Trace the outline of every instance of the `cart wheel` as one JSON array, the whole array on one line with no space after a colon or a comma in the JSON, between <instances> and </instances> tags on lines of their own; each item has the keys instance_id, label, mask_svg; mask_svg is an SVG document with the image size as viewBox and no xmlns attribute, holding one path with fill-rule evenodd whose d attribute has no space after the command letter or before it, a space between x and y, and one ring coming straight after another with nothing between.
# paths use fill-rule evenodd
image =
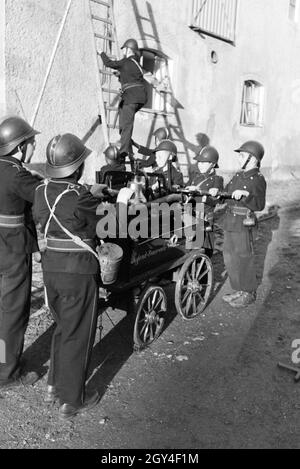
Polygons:
<instances>
[{"instance_id":1,"label":"cart wheel","mask_svg":"<svg viewBox=\"0 0 300 469\"><path fill-rule=\"evenodd\" d=\"M175 303L177 311L185 320L191 320L203 311L209 299L212 290L213 280L213 273L212 264L209 258L202 253L195 253L185 261L181 269L175 290Z\"/></svg>"},{"instance_id":2,"label":"cart wheel","mask_svg":"<svg viewBox=\"0 0 300 469\"><path fill-rule=\"evenodd\" d=\"M146 288L142 294L137 305L137 313L135 322L133 338L136 350L140 350L151 344L155 340L157 339L161 332L164 324L164 318L167 307L167 300L165 292L161 287L152 285Z\"/></svg>"}]
</instances>

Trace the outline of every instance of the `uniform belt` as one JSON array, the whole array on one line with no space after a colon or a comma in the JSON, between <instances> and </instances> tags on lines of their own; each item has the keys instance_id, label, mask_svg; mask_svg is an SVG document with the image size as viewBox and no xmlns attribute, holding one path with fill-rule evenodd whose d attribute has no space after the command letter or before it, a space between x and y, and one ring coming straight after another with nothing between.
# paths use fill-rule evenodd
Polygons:
<instances>
[{"instance_id":1,"label":"uniform belt","mask_svg":"<svg viewBox=\"0 0 300 469\"><path fill-rule=\"evenodd\" d=\"M52 251L61 252L90 252L86 249L76 244L73 240L69 239L47 238L47 249ZM93 247L94 242L90 239L84 239L83 241L91 247Z\"/></svg>"},{"instance_id":2,"label":"uniform belt","mask_svg":"<svg viewBox=\"0 0 300 469\"><path fill-rule=\"evenodd\" d=\"M12 228L19 227L24 225L24 219L25 219L24 215L1 215L0 213L0 227L5 227Z\"/></svg>"},{"instance_id":3,"label":"uniform belt","mask_svg":"<svg viewBox=\"0 0 300 469\"><path fill-rule=\"evenodd\" d=\"M136 87L144 87L144 84L140 83L125 83L122 87L122 93L131 88Z\"/></svg>"},{"instance_id":4,"label":"uniform belt","mask_svg":"<svg viewBox=\"0 0 300 469\"><path fill-rule=\"evenodd\" d=\"M250 211L247 207L231 206L229 208L228 206L228 211L234 215L247 216Z\"/></svg>"}]
</instances>

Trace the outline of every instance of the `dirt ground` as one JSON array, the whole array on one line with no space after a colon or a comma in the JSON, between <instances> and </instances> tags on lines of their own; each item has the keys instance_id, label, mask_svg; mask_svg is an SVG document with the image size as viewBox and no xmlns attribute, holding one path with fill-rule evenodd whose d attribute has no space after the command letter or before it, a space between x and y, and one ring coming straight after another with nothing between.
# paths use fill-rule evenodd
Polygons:
<instances>
[{"instance_id":1,"label":"dirt ground","mask_svg":"<svg viewBox=\"0 0 300 469\"><path fill-rule=\"evenodd\" d=\"M0 393L0 448L93 448L98 449L159 448L163 449L242 448L300 448L300 383L294 383L294 374L276 367L279 360L291 364L292 342L300 337L300 289L300 197L299 181L271 183L268 190L268 203L281 205L278 216L260 223L257 245L257 262L261 283L256 304L246 309L234 310L222 302L221 296L230 289L225 275L221 252L217 251L213 259L216 281L214 299L201 317L186 323L176 313L172 303L173 287L167 287L169 301L168 324L160 338L149 348L140 353L132 352L133 318L122 311L108 311L103 316L103 332L101 342L98 333L94 349L89 380L89 388L97 388L102 397L100 403L91 413L80 416L69 422L60 422L57 417L58 406L47 406L43 403L51 335L53 328L51 317L43 307L42 283L39 265L35 265L32 314L26 338L25 362L28 368L38 369L43 377L35 386Z\"/></svg>"}]
</instances>

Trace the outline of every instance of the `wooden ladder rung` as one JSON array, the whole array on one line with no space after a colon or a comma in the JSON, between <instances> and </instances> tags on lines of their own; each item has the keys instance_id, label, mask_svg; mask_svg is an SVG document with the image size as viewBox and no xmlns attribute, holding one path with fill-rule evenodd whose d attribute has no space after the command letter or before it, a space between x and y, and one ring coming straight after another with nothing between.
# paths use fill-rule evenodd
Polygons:
<instances>
[{"instance_id":1,"label":"wooden ladder rung","mask_svg":"<svg viewBox=\"0 0 300 469\"><path fill-rule=\"evenodd\" d=\"M100 17L96 15L92 15L92 19L112 25L112 21L108 19Z\"/></svg>"},{"instance_id":2,"label":"wooden ladder rung","mask_svg":"<svg viewBox=\"0 0 300 469\"><path fill-rule=\"evenodd\" d=\"M107 127L111 129L119 129L121 128L117 125L107 124Z\"/></svg>"},{"instance_id":3,"label":"wooden ladder rung","mask_svg":"<svg viewBox=\"0 0 300 469\"><path fill-rule=\"evenodd\" d=\"M144 20L142 21L152 22L151 19L143 16L139 15L139 19Z\"/></svg>"},{"instance_id":4,"label":"wooden ladder rung","mask_svg":"<svg viewBox=\"0 0 300 469\"><path fill-rule=\"evenodd\" d=\"M147 33L143 33L143 36L145 37L154 38L152 39L157 39L157 37L155 35Z\"/></svg>"},{"instance_id":5,"label":"wooden ladder rung","mask_svg":"<svg viewBox=\"0 0 300 469\"><path fill-rule=\"evenodd\" d=\"M104 35L97 33L95 33L95 37L99 39L102 39L107 40L111 42L115 42L115 38L114 40L111 36Z\"/></svg>"},{"instance_id":6,"label":"wooden ladder rung","mask_svg":"<svg viewBox=\"0 0 300 469\"><path fill-rule=\"evenodd\" d=\"M115 90L107 88L102 88L102 91L108 93L119 94L119 91L117 90Z\"/></svg>"},{"instance_id":7,"label":"wooden ladder rung","mask_svg":"<svg viewBox=\"0 0 300 469\"><path fill-rule=\"evenodd\" d=\"M114 111L118 112L119 110L119 108L117 107L109 106L105 106L105 109L110 111Z\"/></svg>"},{"instance_id":8,"label":"wooden ladder rung","mask_svg":"<svg viewBox=\"0 0 300 469\"><path fill-rule=\"evenodd\" d=\"M114 74L113 72L101 69L99 69L99 72L104 75L113 76Z\"/></svg>"}]
</instances>

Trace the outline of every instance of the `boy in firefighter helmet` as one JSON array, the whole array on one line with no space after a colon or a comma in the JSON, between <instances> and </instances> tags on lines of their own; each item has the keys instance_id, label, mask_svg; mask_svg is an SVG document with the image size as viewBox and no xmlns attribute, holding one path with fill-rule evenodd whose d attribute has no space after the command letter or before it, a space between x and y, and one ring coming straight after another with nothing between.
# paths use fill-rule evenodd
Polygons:
<instances>
[{"instance_id":1,"label":"boy in firefighter helmet","mask_svg":"<svg viewBox=\"0 0 300 469\"><path fill-rule=\"evenodd\" d=\"M104 152L106 163L106 165L102 166L100 171L99 174L99 183L104 183L105 178L105 174L109 171L126 171L126 169L125 165L122 161L122 160L118 146L116 144L112 144L108 146Z\"/></svg>"},{"instance_id":2,"label":"boy in firefighter helmet","mask_svg":"<svg viewBox=\"0 0 300 469\"><path fill-rule=\"evenodd\" d=\"M168 187L183 187L184 183L182 173L176 169L173 163L177 158L177 148L175 144L170 140L162 140L159 144L154 151L156 156L157 169L156 172L163 175L167 183ZM153 190L156 190L158 183L157 181L152 187Z\"/></svg>"},{"instance_id":3,"label":"boy in firefighter helmet","mask_svg":"<svg viewBox=\"0 0 300 469\"><path fill-rule=\"evenodd\" d=\"M18 385L31 385L39 378L35 372L26 373L22 370L20 361L23 349L24 336L28 323L30 311L32 266L32 253L38 252L37 236L31 213L31 208L36 187L40 184L40 177L35 176L23 167L23 163L29 162L35 150L35 136L39 133L23 119L17 116L5 116L0 122L0 278L1 282L0 303L0 340L5 346L5 360L0 361L0 389L6 389Z\"/></svg>"},{"instance_id":4,"label":"boy in firefighter helmet","mask_svg":"<svg viewBox=\"0 0 300 469\"><path fill-rule=\"evenodd\" d=\"M67 133L53 138L48 144L46 154L47 158L46 171L49 178L35 190L34 214L46 241L46 248L42 255L42 265L49 306L56 323L56 327L52 342L46 402L54 402L57 397L60 401L59 416L63 419L67 419L91 408L97 404L99 397L96 392L87 398L85 391L85 380L95 336L98 306L99 264L95 251L96 241L96 209L99 203L86 188L78 182L82 174L85 159L92 152L74 135Z\"/></svg>"},{"instance_id":5,"label":"boy in firefighter helmet","mask_svg":"<svg viewBox=\"0 0 300 469\"><path fill-rule=\"evenodd\" d=\"M125 41L121 48L125 56L120 60L112 60L107 56L105 52L100 53L102 60L105 66L116 70L119 72L122 89L122 94L119 106L119 119L121 144L120 151L121 156L124 160L126 156L133 156L131 139L134 125L135 116L138 111L143 107L147 100L147 92L144 77L144 72L139 63L139 50L137 41L131 38Z\"/></svg>"},{"instance_id":6,"label":"boy in firefighter helmet","mask_svg":"<svg viewBox=\"0 0 300 469\"><path fill-rule=\"evenodd\" d=\"M194 159L197 161L197 170L192 173L190 180L189 190L196 190L205 192L209 192L210 189L215 189L216 193L223 190L223 178L216 173L216 169L218 169L219 153L213 146L205 146L197 153ZM207 250L208 255L212 255L214 247L214 236L213 232L214 226L214 209L217 203L217 199L212 197L208 197L205 195L202 197L196 197L196 203L204 203L204 212L205 220L210 226L211 231L207 232L204 246Z\"/></svg>"},{"instance_id":7,"label":"boy in firefighter helmet","mask_svg":"<svg viewBox=\"0 0 300 469\"><path fill-rule=\"evenodd\" d=\"M230 194L232 198L227 201L227 208L224 226L224 247L223 251L224 261L226 267L233 292L224 296L223 300L235 308L244 307L254 302L256 298L257 282L256 272L254 260L254 244L256 236L257 222L254 212L263 210L265 206L266 186L266 182L259 169L264 153L264 148L258 141L247 141L241 147L236 150L238 157L241 170L236 173L224 190ZM213 195L216 195L216 191L212 190Z\"/></svg>"}]
</instances>

